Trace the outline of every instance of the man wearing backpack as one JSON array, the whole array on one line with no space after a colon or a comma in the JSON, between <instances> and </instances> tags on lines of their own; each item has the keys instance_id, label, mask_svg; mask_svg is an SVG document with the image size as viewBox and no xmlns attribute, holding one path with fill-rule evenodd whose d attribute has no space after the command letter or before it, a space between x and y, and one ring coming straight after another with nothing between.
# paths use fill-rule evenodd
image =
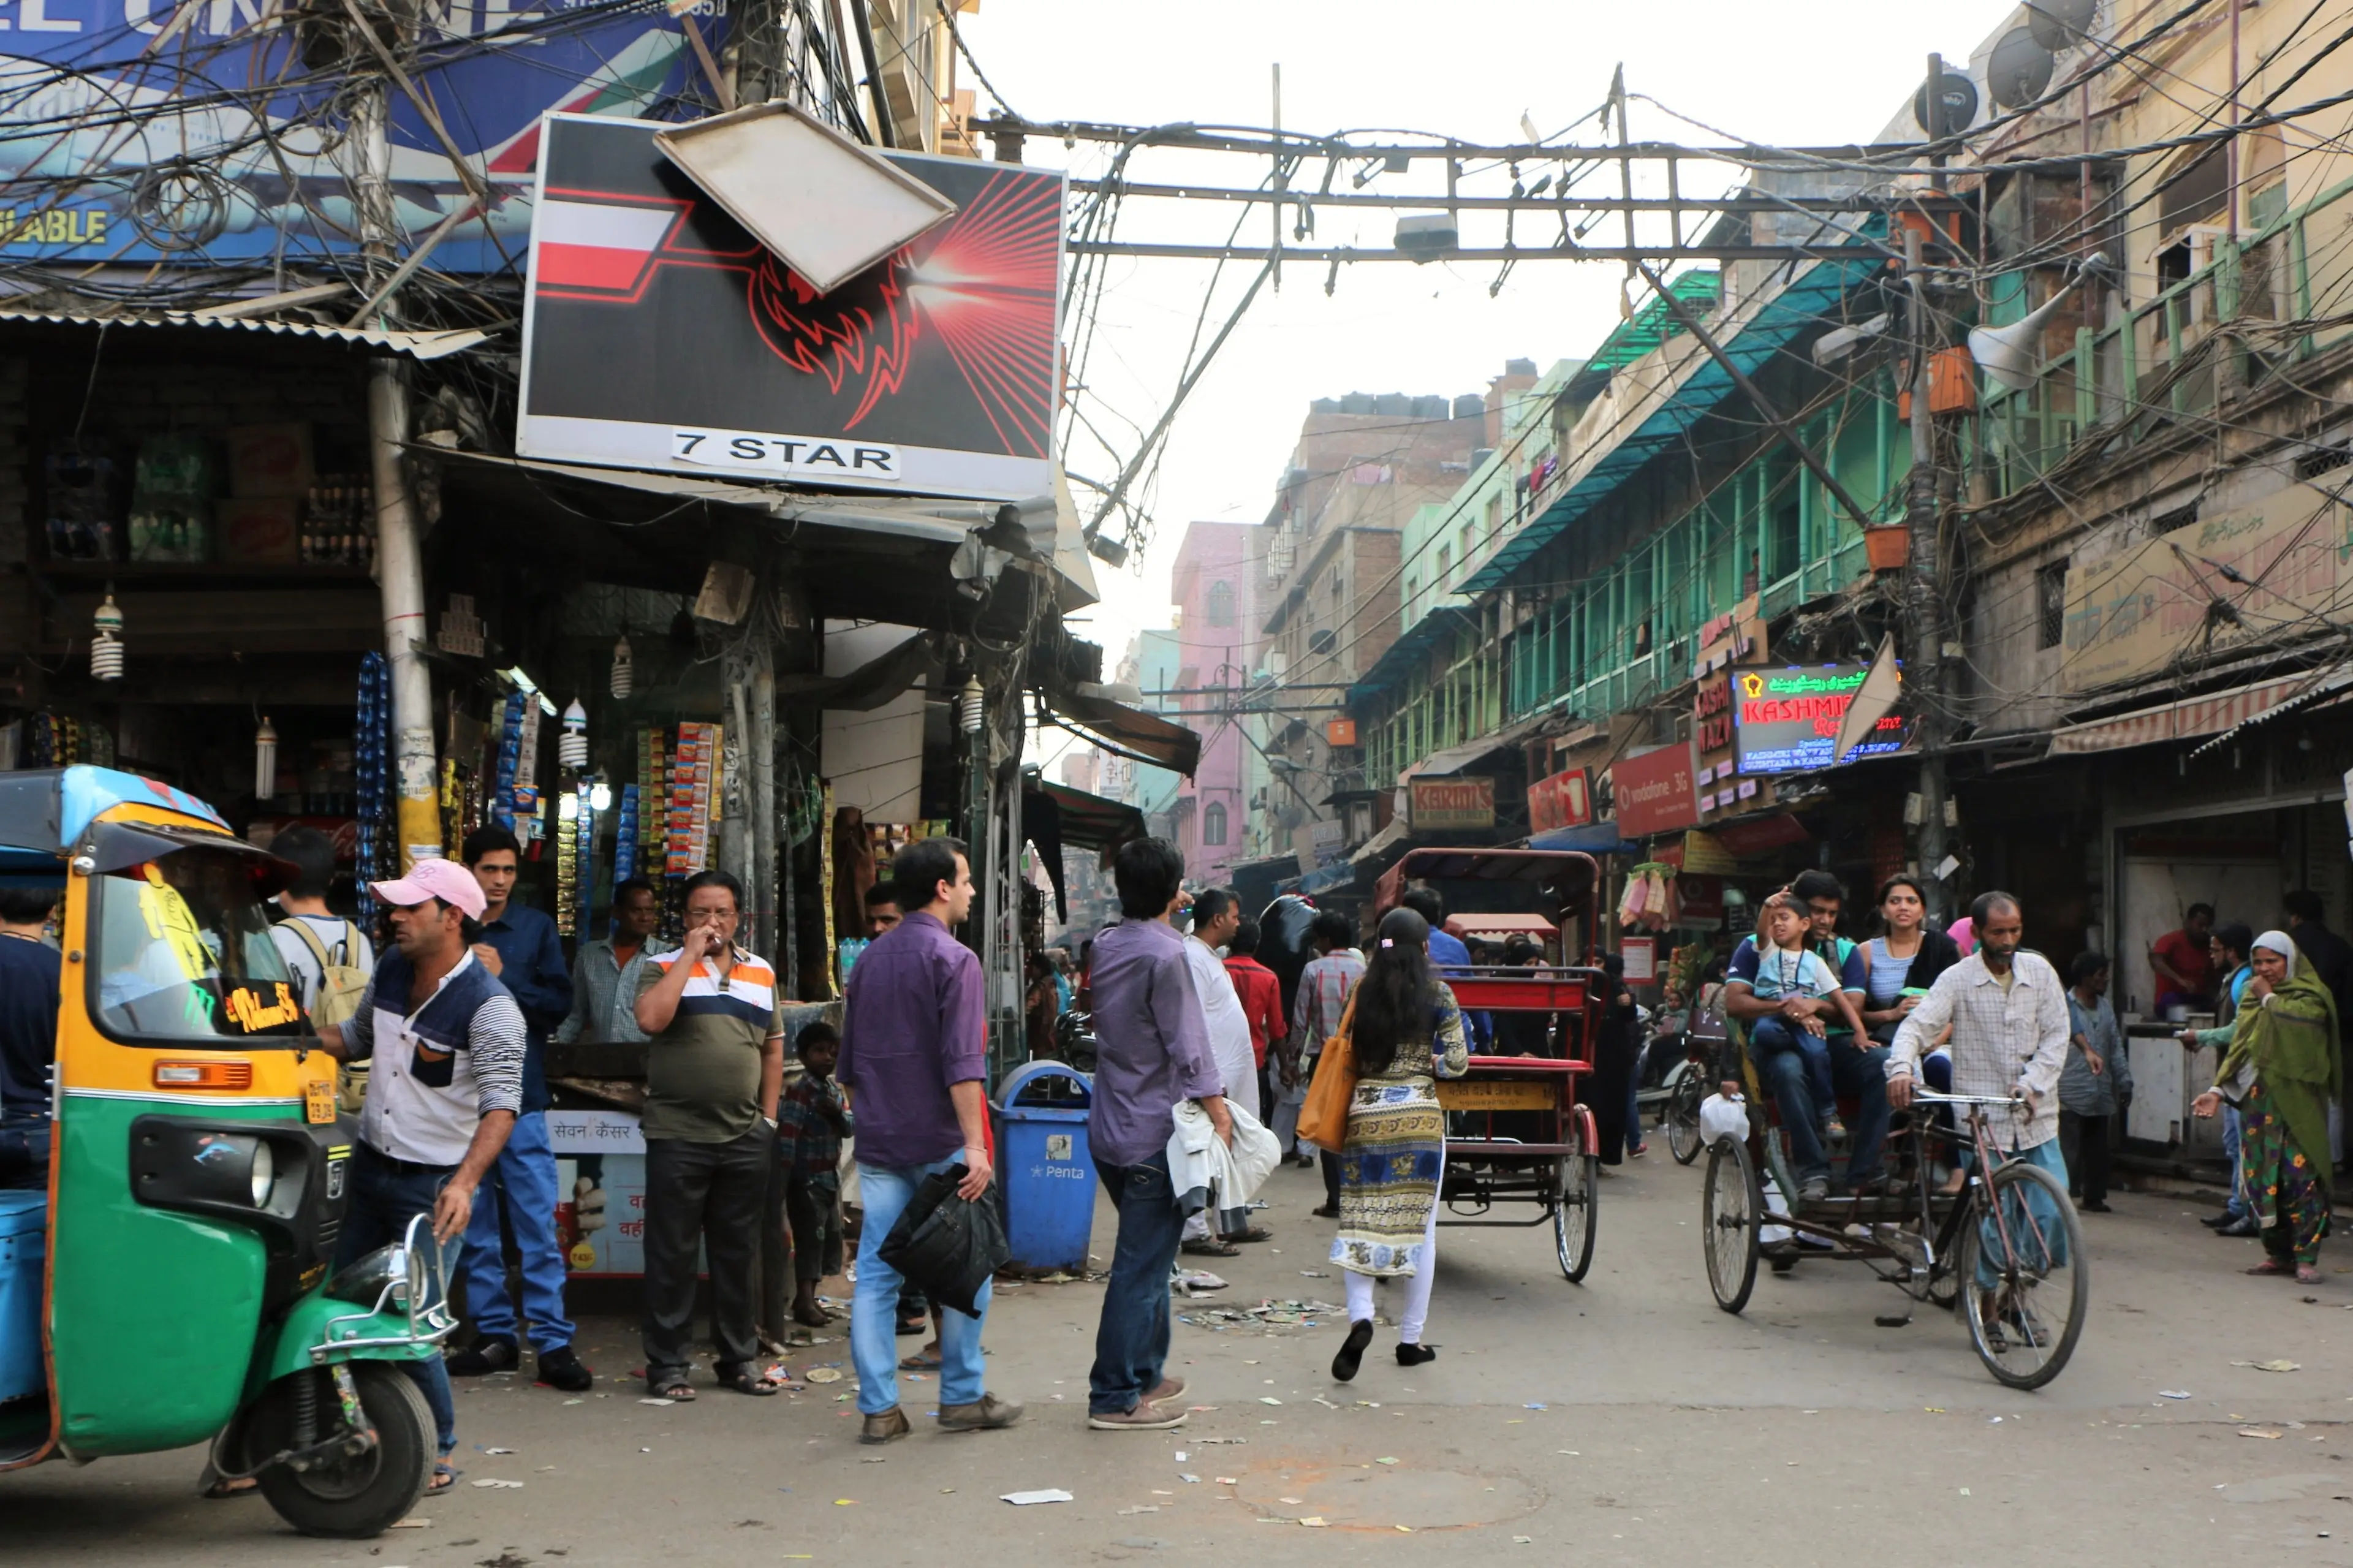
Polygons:
<instances>
[{"instance_id":1,"label":"man wearing backpack","mask_svg":"<svg viewBox=\"0 0 2353 1568\"><path fill-rule=\"evenodd\" d=\"M298 984L301 1003L315 1027L344 1022L353 1016L374 973L375 956L371 942L358 923L333 913L325 900L337 867L333 840L319 829L299 825L280 832L270 842L269 852L296 867L297 877L277 898L283 918L271 927L271 938ZM356 1112L356 1103L344 1109Z\"/></svg>"}]
</instances>

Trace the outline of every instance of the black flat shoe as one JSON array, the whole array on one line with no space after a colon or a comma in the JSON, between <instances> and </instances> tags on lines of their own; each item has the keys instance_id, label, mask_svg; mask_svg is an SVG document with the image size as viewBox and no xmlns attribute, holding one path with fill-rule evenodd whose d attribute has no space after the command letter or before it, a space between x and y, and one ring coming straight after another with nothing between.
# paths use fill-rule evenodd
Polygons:
<instances>
[{"instance_id":1,"label":"black flat shoe","mask_svg":"<svg viewBox=\"0 0 2353 1568\"><path fill-rule=\"evenodd\" d=\"M2217 1229L2215 1234L2221 1237L2236 1238L2252 1237L2260 1234L2260 1229L2250 1214Z\"/></svg>"},{"instance_id":2,"label":"black flat shoe","mask_svg":"<svg viewBox=\"0 0 2353 1568\"><path fill-rule=\"evenodd\" d=\"M1434 1348L1418 1343L1400 1342L1395 1349L1396 1359L1399 1365L1409 1367L1419 1365L1433 1361L1438 1353Z\"/></svg>"},{"instance_id":3,"label":"black flat shoe","mask_svg":"<svg viewBox=\"0 0 2353 1568\"><path fill-rule=\"evenodd\" d=\"M2208 1228L2219 1230L2233 1223L2230 1215L2226 1212L2200 1218L2198 1223Z\"/></svg>"},{"instance_id":4,"label":"black flat shoe","mask_svg":"<svg viewBox=\"0 0 2353 1568\"><path fill-rule=\"evenodd\" d=\"M2080 1204L2078 1207L2081 1212L2105 1214L2113 1212L2110 1205L2104 1201L2092 1201Z\"/></svg>"},{"instance_id":5,"label":"black flat shoe","mask_svg":"<svg viewBox=\"0 0 2353 1568\"><path fill-rule=\"evenodd\" d=\"M519 1351L515 1342L501 1338L486 1338L478 1341L474 1345L448 1358L445 1369L450 1376L477 1377L518 1370L520 1363Z\"/></svg>"},{"instance_id":6,"label":"black flat shoe","mask_svg":"<svg viewBox=\"0 0 2353 1568\"><path fill-rule=\"evenodd\" d=\"M1363 1355L1373 1336L1374 1325L1370 1321L1357 1321L1352 1324L1348 1336L1334 1359L1331 1368L1332 1377L1340 1382L1352 1381L1359 1370Z\"/></svg>"}]
</instances>

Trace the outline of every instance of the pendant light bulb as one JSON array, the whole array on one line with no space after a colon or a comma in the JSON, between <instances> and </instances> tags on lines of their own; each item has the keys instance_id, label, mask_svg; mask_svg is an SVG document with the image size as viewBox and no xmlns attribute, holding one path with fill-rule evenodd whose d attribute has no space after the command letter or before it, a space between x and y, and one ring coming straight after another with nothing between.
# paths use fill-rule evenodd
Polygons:
<instances>
[{"instance_id":1,"label":"pendant light bulb","mask_svg":"<svg viewBox=\"0 0 2353 1568\"><path fill-rule=\"evenodd\" d=\"M625 628L614 646L609 681L610 693L616 700L627 700L632 693L634 682L633 652Z\"/></svg>"},{"instance_id":2,"label":"pendant light bulb","mask_svg":"<svg viewBox=\"0 0 2353 1568\"><path fill-rule=\"evenodd\" d=\"M564 732L559 742L559 764L567 769L583 772L588 764L588 742L586 732L587 718L584 705L575 698L565 710L562 721Z\"/></svg>"},{"instance_id":3,"label":"pendant light bulb","mask_svg":"<svg viewBox=\"0 0 2353 1568\"><path fill-rule=\"evenodd\" d=\"M258 800L270 800L276 793L277 762L279 736L270 720L266 715L261 721L255 741L255 795Z\"/></svg>"},{"instance_id":4,"label":"pendant light bulb","mask_svg":"<svg viewBox=\"0 0 2353 1568\"><path fill-rule=\"evenodd\" d=\"M93 679L101 681L121 680L124 671L124 647L121 638L125 618L113 597L110 588L93 617L93 640L90 651L90 668Z\"/></svg>"}]
</instances>

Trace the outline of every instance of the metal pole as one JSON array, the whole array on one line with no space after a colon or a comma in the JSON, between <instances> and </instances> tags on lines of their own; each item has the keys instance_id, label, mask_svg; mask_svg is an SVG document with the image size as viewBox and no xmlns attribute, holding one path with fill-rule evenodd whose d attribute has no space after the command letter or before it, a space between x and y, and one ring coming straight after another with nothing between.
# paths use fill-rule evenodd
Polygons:
<instances>
[{"instance_id":1,"label":"metal pole","mask_svg":"<svg viewBox=\"0 0 2353 1568\"><path fill-rule=\"evenodd\" d=\"M1276 291L1280 291L1280 271L1282 248L1282 210L1287 184L1282 155L1281 66L1277 61L1271 66L1272 154L1270 184L1273 197L1271 205L1271 244L1268 258L1268 265Z\"/></svg>"},{"instance_id":2,"label":"metal pole","mask_svg":"<svg viewBox=\"0 0 2353 1568\"><path fill-rule=\"evenodd\" d=\"M866 8L867 0L848 0L855 18L855 31L860 46L875 120L875 138L881 146L892 149L897 146L894 124L890 114L880 73L879 62L871 22ZM843 0L834 0L838 25Z\"/></svg>"},{"instance_id":3,"label":"metal pole","mask_svg":"<svg viewBox=\"0 0 2353 1568\"><path fill-rule=\"evenodd\" d=\"M440 858L442 851L430 675L419 651L427 629L419 529L403 461L410 421L405 362L387 354L370 364L367 405L378 551L378 579L391 690L396 837L400 867L405 872L418 858ZM397 293L386 286L395 273L398 237L391 179L389 81L378 76L358 89L349 127L358 157L350 181L364 268L380 323L397 319Z\"/></svg>"},{"instance_id":4,"label":"metal pole","mask_svg":"<svg viewBox=\"0 0 2353 1568\"><path fill-rule=\"evenodd\" d=\"M1922 749L1918 790L1922 810L1918 838L1919 864L1930 914L1947 918L1953 907L1940 867L1947 853L1945 812L1948 790L1943 752L1941 584L1937 472L1931 398L1931 323L1922 271L1923 237L1918 227L1906 227L1905 244L1914 359L1910 414L1913 468L1908 480L1907 520L1911 533L1912 657L1905 679L1916 693L1917 731Z\"/></svg>"},{"instance_id":5,"label":"metal pole","mask_svg":"<svg viewBox=\"0 0 2353 1568\"><path fill-rule=\"evenodd\" d=\"M746 735L749 756L754 880L754 941L763 953L777 954L778 836L775 767L776 736L775 643L764 636L754 643L750 734ZM783 955L777 964L781 973L789 955Z\"/></svg>"}]
</instances>

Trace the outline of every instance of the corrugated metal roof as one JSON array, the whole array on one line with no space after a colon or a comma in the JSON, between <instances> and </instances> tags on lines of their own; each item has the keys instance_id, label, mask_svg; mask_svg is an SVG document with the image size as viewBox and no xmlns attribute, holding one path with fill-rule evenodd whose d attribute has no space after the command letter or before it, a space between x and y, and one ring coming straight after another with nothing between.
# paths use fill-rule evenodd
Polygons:
<instances>
[{"instance_id":1,"label":"corrugated metal roof","mask_svg":"<svg viewBox=\"0 0 2353 1568\"><path fill-rule=\"evenodd\" d=\"M179 328L238 331L332 342L385 350L422 361L438 360L489 341L491 333L475 329L417 331L340 328L299 321L217 317L173 312L109 316L0 309L0 323L13 322L107 328Z\"/></svg>"},{"instance_id":2,"label":"corrugated metal roof","mask_svg":"<svg viewBox=\"0 0 2353 1568\"><path fill-rule=\"evenodd\" d=\"M1731 374L1713 355L1694 353L1682 384L1658 404L1637 429L1616 444L1456 590L1472 595L1507 585L1515 571L1662 451L1679 447L1687 432L1735 391ZM1862 284L1880 268L1880 258L1818 261L1770 298L1722 346L1727 356L1752 376L1772 355L1852 288Z\"/></svg>"},{"instance_id":3,"label":"corrugated metal roof","mask_svg":"<svg viewBox=\"0 0 2353 1568\"><path fill-rule=\"evenodd\" d=\"M1614 370L1635 361L1682 331L1665 302L1655 299L1609 334L1578 371L1578 380ZM1677 298L1712 309L1721 298L1722 278L1717 270L1702 269L1684 272L1670 280L1667 287Z\"/></svg>"}]
</instances>

